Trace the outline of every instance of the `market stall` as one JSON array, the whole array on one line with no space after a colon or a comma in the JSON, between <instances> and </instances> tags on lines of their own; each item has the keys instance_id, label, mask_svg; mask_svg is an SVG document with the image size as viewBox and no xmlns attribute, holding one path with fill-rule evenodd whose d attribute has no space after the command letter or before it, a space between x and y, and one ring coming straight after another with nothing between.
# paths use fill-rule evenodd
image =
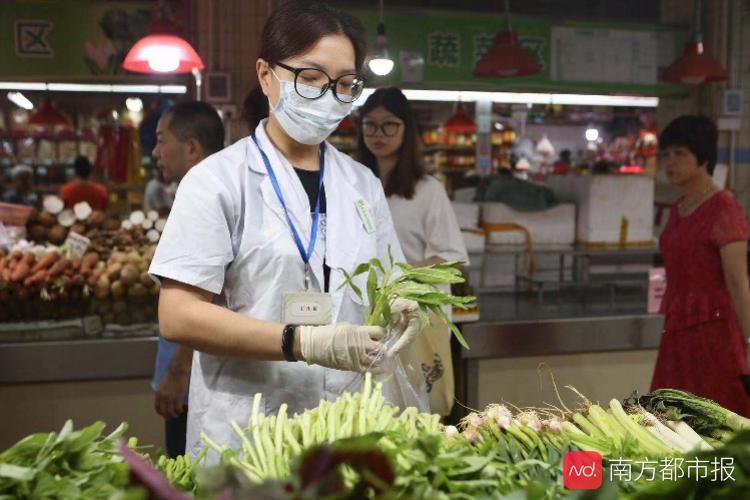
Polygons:
<instances>
[{"instance_id":1,"label":"market stall","mask_svg":"<svg viewBox=\"0 0 750 500\"><path fill-rule=\"evenodd\" d=\"M23 53L24 35L0 51L10 63L0 70L0 87L9 99L0 102L0 193L11 188L17 172L31 172L34 201L0 205L0 407L9 409L0 428L0 497L69 496L73 498L232 498L531 498L579 498L574 489L598 489L591 498L683 498L710 494L740 499L747 488L750 421L711 401L670 389L648 392L664 323L659 311L653 269L662 265L656 242L664 222L657 167L657 136L664 119L684 107L670 98L708 101L708 92L692 92L680 78L663 81L664 69L675 59L688 32L683 18L574 18L542 16L531 6L512 21L496 12L435 11L410 5L377 12L363 2L334 2L361 20L373 42L364 69L368 87L328 142L347 155L357 156L358 109L373 88L394 85L404 89L418 120L424 164L448 192L471 259L462 272L452 263L417 269L403 263L367 262L347 271L345 283L365 306L366 324L391 327L386 311L392 295L419 302L423 311L451 324L444 311L453 306L453 360L457 402L447 418L429 412L421 400L396 402L391 384L412 384L392 372L359 374L344 393L291 415L285 402L278 411L264 412L270 394L257 394L247 422L211 422L232 432L230 442L202 435L200 456L167 457L161 452L164 421L155 411L150 382L157 350L159 285L147 272L167 216L143 208L143 188L154 166L150 157L159 113L172 101L207 98L220 112L227 132L245 92L258 82L246 76L259 46L246 35L261 28L274 2L127 2L76 1L68 11L53 2L16 3L13 27L48 44L49 53ZM170 22L184 23L195 59L191 68L154 67L144 55L137 74L125 73L124 59L133 42L159 30L165 4L175 11ZM58 195L78 155L88 159L109 195L106 209L80 203L66 207ZM442 365L409 366L418 381ZM591 463L592 473L572 484L568 476ZM724 148L720 161L732 164L743 156ZM724 127L739 127L740 117L726 110ZM384 74L371 63L390 61ZM729 9L718 15L729 26ZM30 27L27 20L49 16Z\"/></svg>"},{"instance_id":2,"label":"market stall","mask_svg":"<svg viewBox=\"0 0 750 500\"><path fill-rule=\"evenodd\" d=\"M274 499L338 495L344 498L390 498L394 495L418 498L495 496L513 494L521 498L551 499L577 495L574 490L595 490L595 498L634 498L675 497L708 492L739 499L746 486L749 421L712 402L684 392L666 389L621 400L615 398L597 405L573 387L575 403L560 399L543 409L513 406L512 402L495 403L467 416L458 427L440 425L438 416L407 408L402 413L383 399L382 384L366 376L361 393L349 394L296 415L287 415L284 404L276 415L265 415L258 410L263 395L256 395L253 414L247 424L232 424L243 445L233 449L204 436L206 448L198 457L149 456L136 436L126 440L126 423L107 435L103 433L106 424L99 422L77 431L69 420L59 432L35 434L0 453L4 468L0 480L0 493L24 498L30 492L67 491L69 495L91 498L116 494L150 495L165 498L243 498L260 496ZM221 453L221 465L208 465L207 456Z\"/></svg>"}]
</instances>

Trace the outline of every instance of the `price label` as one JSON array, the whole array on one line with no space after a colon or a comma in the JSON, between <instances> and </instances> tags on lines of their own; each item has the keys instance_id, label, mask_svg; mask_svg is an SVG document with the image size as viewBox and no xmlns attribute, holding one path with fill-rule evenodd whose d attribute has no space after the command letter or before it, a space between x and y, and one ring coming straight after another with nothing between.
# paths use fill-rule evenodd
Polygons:
<instances>
[{"instance_id":1,"label":"price label","mask_svg":"<svg viewBox=\"0 0 750 500\"><path fill-rule=\"evenodd\" d=\"M85 254L91 242L89 238L74 232L70 231L66 239L64 244L68 249L72 258L82 258Z\"/></svg>"}]
</instances>

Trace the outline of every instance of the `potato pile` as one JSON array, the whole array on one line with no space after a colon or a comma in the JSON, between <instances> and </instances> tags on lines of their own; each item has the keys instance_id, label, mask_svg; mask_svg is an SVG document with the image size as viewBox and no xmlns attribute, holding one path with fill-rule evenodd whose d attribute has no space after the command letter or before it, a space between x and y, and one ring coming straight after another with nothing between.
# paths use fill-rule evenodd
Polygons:
<instances>
[{"instance_id":1,"label":"potato pile","mask_svg":"<svg viewBox=\"0 0 750 500\"><path fill-rule=\"evenodd\" d=\"M97 252L89 252L79 259L72 259L53 247L43 250L14 251L8 254L0 253L0 312L0 321L18 320L59 319L79 317L89 314L101 314L106 319L128 322L118 324L129 324L133 322L155 321L159 286L148 275L148 266L155 250L155 245L148 245L137 250L132 249L128 252L114 251L105 262ZM108 313L117 311L122 314L105 317Z\"/></svg>"},{"instance_id":2,"label":"potato pile","mask_svg":"<svg viewBox=\"0 0 750 500\"><path fill-rule=\"evenodd\" d=\"M124 220L108 216L100 211L95 211L85 202L77 204L71 209L66 209L59 197L49 196L44 199L42 212L32 214L27 225L27 241L20 242L7 255L0 253L0 321L71 318L94 314L102 317L106 323L128 324L155 321L159 287L148 275L148 267L167 221L154 212L135 211ZM82 259L69 259L71 249L63 244L71 231L86 237L91 241L87 252Z\"/></svg>"},{"instance_id":3,"label":"potato pile","mask_svg":"<svg viewBox=\"0 0 750 500\"><path fill-rule=\"evenodd\" d=\"M106 262L102 262L100 272L92 293L94 297L91 307L91 313L100 315L105 324L127 325L157 321L157 309L159 285L149 277L147 270L155 249L155 245L150 245L140 251L132 250L128 252L114 251Z\"/></svg>"},{"instance_id":4,"label":"potato pile","mask_svg":"<svg viewBox=\"0 0 750 500\"><path fill-rule=\"evenodd\" d=\"M94 297L100 300L108 298L119 299L125 298L132 302L143 302L149 297L158 296L159 286L148 274L148 267L155 251L156 246L152 245L142 249L142 251L132 250L127 253L120 251L113 251L107 262L103 264L98 272L93 292Z\"/></svg>"}]
</instances>

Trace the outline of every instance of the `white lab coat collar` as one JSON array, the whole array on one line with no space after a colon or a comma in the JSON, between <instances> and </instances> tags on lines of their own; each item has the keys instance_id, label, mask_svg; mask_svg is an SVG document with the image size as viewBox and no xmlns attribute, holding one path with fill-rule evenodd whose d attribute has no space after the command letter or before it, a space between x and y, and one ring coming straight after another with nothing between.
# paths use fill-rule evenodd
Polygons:
<instances>
[{"instance_id":1,"label":"white lab coat collar","mask_svg":"<svg viewBox=\"0 0 750 500\"><path fill-rule=\"evenodd\" d=\"M346 172L347 166L342 163L352 161L326 142L324 182L327 208L327 227L325 255L326 262L331 269L330 291L335 292L342 280L337 268L341 267L350 271L354 268L357 254L361 241L347 232L347 218L358 217L354 203L365 197L351 182ZM268 157L283 193L287 208L305 249L309 246L312 219L309 200L302 184L289 161L279 153L268 137L264 119L256 129L255 134L260 146ZM265 204L270 208L286 223L285 215L274 189L262 158L252 138L248 138L248 150L249 168L266 176L261 183L261 192ZM321 253L316 251L311 258L311 267L316 280L322 288L324 281ZM336 297L333 310L337 311L342 297Z\"/></svg>"}]
</instances>

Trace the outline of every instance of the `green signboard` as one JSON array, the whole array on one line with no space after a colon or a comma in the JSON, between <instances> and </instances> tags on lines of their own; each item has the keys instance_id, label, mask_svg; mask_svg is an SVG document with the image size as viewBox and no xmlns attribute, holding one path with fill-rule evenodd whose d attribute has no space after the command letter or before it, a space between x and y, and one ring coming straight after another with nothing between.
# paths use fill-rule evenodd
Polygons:
<instances>
[{"instance_id":1,"label":"green signboard","mask_svg":"<svg viewBox=\"0 0 750 500\"><path fill-rule=\"evenodd\" d=\"M393 84L411 88L429 88L433 89L628 93L662 95L685 92L684 87L658 83L658 72L665 63L676 58L687 35L686 31L652 25L642 25L607 23L555 22L514 16L511 22L522 44L536 55L542 67L540 75L512 78L477 78L472 75L474 65L492 44L496 33L505 26L505 17L501 14L395 9L386 9L384 20L389 47L397 69L386 78L370 75L370 81L376 85ZM379 14L373 10L347 9L365 25L369 44L374 40ZM422 60L421 68L417 68L409 61ZM583 46L588 46L588 52L582 52Z\"/></svg>"},{"instance_id":2,"label":"green signboard","mask_svg":"<svg viewBox=\"0 0 750 500\"><path fill-rule=\"evenodd\" d=\"M47 0L27 1L3 0L0 4L0 75L3 79L19 78L102 78L110 79L114 76L124 76L128 74L119 66L132 44L147 33L156 2L69 0Z\"/></svg>"}]
</instances>

